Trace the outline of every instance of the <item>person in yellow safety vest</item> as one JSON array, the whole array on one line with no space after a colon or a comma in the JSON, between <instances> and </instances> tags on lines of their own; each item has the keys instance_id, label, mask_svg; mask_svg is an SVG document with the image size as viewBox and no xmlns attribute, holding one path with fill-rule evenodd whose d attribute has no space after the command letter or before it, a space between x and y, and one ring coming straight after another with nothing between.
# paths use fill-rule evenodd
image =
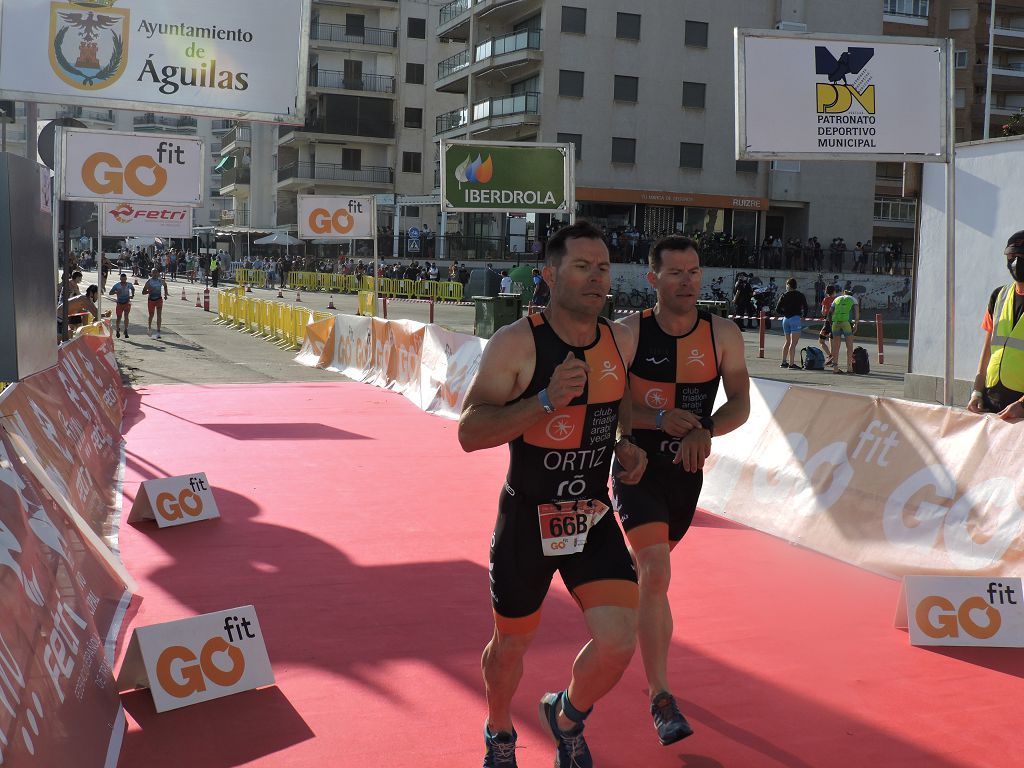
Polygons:
<instances>
[{"instance_id":1,"label":"person in yellow safety vest","mask_svg":"<svg viewBox=\"0 0 1024 768\"><path fill-rule=\"evenodd\" d=\"M1024 321L1024 230L1017 232L1010 237L1004 251L1008 269L1014 282L996 289L991 295L983 325L987 335L967 410L977 413L992 412L1005 421L1015 422L1024 419Z\"/></svg>"}]
</instances>

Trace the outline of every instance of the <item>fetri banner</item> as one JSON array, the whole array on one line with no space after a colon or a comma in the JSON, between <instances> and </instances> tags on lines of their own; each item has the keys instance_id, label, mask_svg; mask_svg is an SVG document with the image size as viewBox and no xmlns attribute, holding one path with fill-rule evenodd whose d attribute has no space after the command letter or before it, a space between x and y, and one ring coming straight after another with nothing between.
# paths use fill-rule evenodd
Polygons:
<instances>
[{"instance_id":1,"label":"fetri banner","mask_svg":"<svg viewBox=\"0 0 1024 768\"><path fill-rule=\"evenodd\" d=\"M534 212L567 212L570 206L574 187L574 166L570 144L534 144L514 142L495 142L485 144L461 141L441 142L441 209L448 212L497 211Z\"/></svg>"},{"instance_id":2,"label":"fetri banner","mask_svg":"<svg viewBox=\"0 0 1024 768\"><path fill-rule=\"evenodd\" d=\"M123 203L103 205L104 236L119 237L129 237L133 236L174 238L192 238L192 208L179 206L145 205L137 203L123 202Z\"/></svg>"},{"instance_id":3,"label":"fetri banner","mask_svg":"<svg viewBox=\"0 0 1024 768\"><path fill-rule=\"evenodd\" d=\"M116 756L125 724L111 670L112 654L121 614L131 594L111 563L109 553L97 538L84 535L70 515L47 492L21 460L22 454L0 429L0 665L0 765L22 768L52 768L56 766L104 768L109 752Z\"/></svg>"},{"instance_id":4,"label":"fetri banner","mask_svg":"<svg viewBox=\"0 0 1024 768\"><path fill-rule=\"evenodd\" d=\"M91 0L87 2L39 0L19 0L0 4L0 93L5 98L98 107L73 116L85 119L103 119L111 108L137 110L136 125L176 128L195 126L190 117L174 118L152 113L173 113L302 124L305 107L310 0L173 0ZM139 114L148 107L152 114Z\"/></svg>"}]
</instances>

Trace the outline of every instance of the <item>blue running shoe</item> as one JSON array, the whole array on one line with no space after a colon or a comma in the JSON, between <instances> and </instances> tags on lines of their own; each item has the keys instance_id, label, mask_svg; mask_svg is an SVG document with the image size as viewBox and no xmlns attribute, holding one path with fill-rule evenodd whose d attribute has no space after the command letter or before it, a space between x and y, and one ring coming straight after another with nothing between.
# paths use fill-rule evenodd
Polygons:
<instances>
[{"instance_id":1,"label":"blue running shoe","mask_svg":"<svg viewBox=\"0 0 1024 768\"><path fill-rule=\"evenodd\" d=\"M555 768L593 768L593 762L589 749L583 736L584 725L581 720L573 731L565 732L560 729L557 722L557 715L565 692L559 693L547 693L542 697L539 708L539 713L541 724L552 736L556 744Z\"/></svg>"},{"instance_id":2,"label":"blue running shoe","mask_svg":"<svg viewBox=\"0 0 1024 768\"><path fill-rule=\"evenodd\" d=\"M693 734L694 731L680 711L673 696L666 692L661 692L652 699L651 710L660 743L664 746L677 742Z\"/></svg>"},{"instance_id":3,"label":"blue running shoe","mask_svg":"<svg viewBox=\"0 0 1024 768\"><path fill-rule=\"evenodd\" d=\"M517 768L517 764L515 754L517 735L514 729L511 734L503 732L492 735L486 722L484 732L486 751L482 768Z\"/></svg>"}]
</instances>

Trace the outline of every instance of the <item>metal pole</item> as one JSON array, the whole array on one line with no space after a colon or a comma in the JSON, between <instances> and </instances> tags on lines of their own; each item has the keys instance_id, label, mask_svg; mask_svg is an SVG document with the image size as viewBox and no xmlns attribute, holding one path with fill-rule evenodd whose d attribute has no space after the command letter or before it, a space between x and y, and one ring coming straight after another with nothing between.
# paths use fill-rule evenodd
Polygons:
<instances>
[{"instance_id":1,"label":"metal pole","mask_svg":"<svg viewBox=\"0 0 1024 768\"><path fill-rule=\"evenodd\" d=\"M103 279L104 257L103 236L104 238L104 204L100 202L96 204L97 214L97 234L99 258L98 263L99 268L98 273L98 277L99 289L97 297L97 313L96 322L100 321L102 310L102 302L105 289L105 283Z\"/></svg>"},{"instance_id":2,"label":"metal pole","mask_svg":"<svg viewBox=\"0 0 1024 768\"><path fill-rule=\"evenodd\" d=\"M990 0L990 17L988 43L988 56L986 80L985 111L984 117L983 138L988 139L990 135L991 107L992 76L994 52L993 50L994 40L995 11L996 5L995 0Z\"/></svg>"},{"instance_id":3,"label":"metal pole","mask_svg":"<svg viewBox=\"0 0 1024 768\"><path fill-rule=\"evenodd\" d=\"M67 328L67 298L64 294L67 282L70 277L70 254L66 257L65 266L63 272L59 269L60 243L60 230L61 214L67 212L63 210L62 193L62 175L63 165L62 156L63 128L57 126L54 133L54 144L53 215L51 228L53 247L53 260L54 270L58 279L63 300L62 305L61 316L63 331L61 341L66 340Z\"/></svg>"},{"instance_id":4,"label":"metal pole","mask_svg":"<svg viewBox=\"0 0 1024 768\"><path fill-rule=\"evenodd\" d=\"M34 102L26 102L26 158L37 163L38 151L37 143L38 139L37 121L38 117L38 105Z\"/></svg>"},{"instance_id":5,"label":"metal pole","mask_svg":"<svg viewBox=\"0 0 1024 768\"><path fill-rule=\"evenodd\" d=\"M401 209L399 205L397 194L393 194L393 206L394 210L393 219L393 232L392 257L397 258L399 254L399 243L401 230L400 215ZM373 231L376 233L376 224ZM376 198L375 205L376 207Z\"/></svg>"},{"instance_id":6,"label":"metal pole","mask_svg":"<svg viewBox=\"0 0 1024 768\"><path fill-rule=\"evenodd\" d=\"M947 39L947 157L945 190L946 238L946 335L943 398L943 403L947 406L953 406L955 335L955 196L955 101L953 91L954 78L953 39Z\"/></svg>"},{"instance_id":7,"label":"metal pole","mask_svg":"<svg viewBox=\"0 0 1024 768\"><path fill-rule=\"evenodd\" d=\"M373 264L374 262L372 287L373 289L373 313L375 317L379 312L378 302L379 268L379 237L377 229L377 204L375 196L372 200L371 215L371 228L373 247ZM396 214L398 209L396 204Z\"/></svg>"}]
</instances>

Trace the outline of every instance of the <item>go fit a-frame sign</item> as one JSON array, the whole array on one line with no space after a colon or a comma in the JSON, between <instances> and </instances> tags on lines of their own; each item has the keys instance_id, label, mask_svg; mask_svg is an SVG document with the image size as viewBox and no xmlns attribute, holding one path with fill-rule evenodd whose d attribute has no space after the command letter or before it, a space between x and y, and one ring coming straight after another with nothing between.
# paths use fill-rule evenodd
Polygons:
<instances>
[{"instance_id":1,"label":"go fit a-frame sign","mask_svg":"<svg viewBox=\"0 0 1024 768\"><path fill-rule=\"evenodd\" d=\"M441 207L444 212L506 212L571 213L575 206L575 188L572 144L533 144L517 142L501 142L441 141Z\"/></svg>"},{"instance_id":2,"label":"go fit a-frame sign","mask_svg":"<svg viewBox=\"0 0 1024 768\"><path fill-rule=\"evenodd\" d=\"M947 129L948 80L947 41L933 39L799 34L773 31L735 30L737 159L782 159L946 162L949 137Z\"/></svg>"}]
</instances>

